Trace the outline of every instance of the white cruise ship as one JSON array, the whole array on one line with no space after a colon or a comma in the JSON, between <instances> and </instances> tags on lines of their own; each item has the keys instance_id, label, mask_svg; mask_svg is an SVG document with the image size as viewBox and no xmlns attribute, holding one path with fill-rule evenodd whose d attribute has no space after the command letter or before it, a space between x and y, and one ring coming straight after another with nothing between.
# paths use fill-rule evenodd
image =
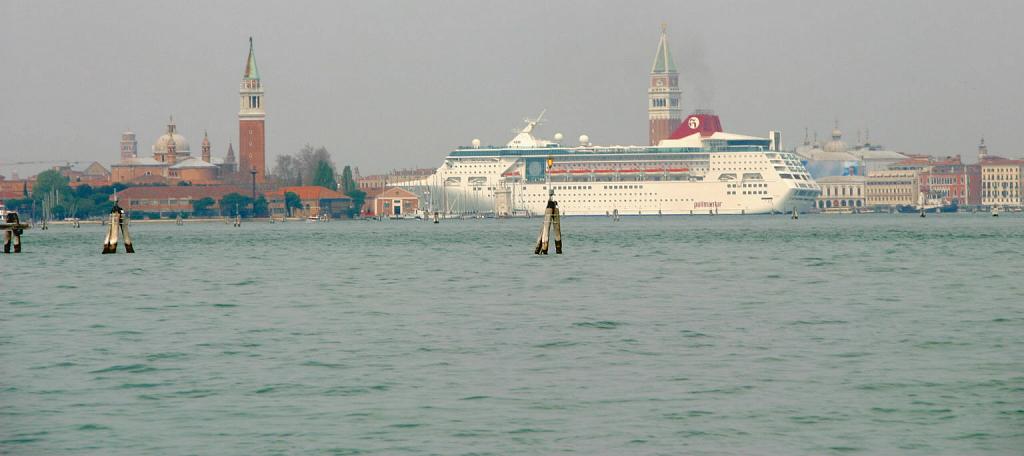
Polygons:
<instances>
[{"instance_id":1,"label":"white cruise ship","mask_svg":"<svg viewBox=\"0 0 1024 456\"><path fill-rule=\"evenodd\" d=\"M654 146L593 146L585 135L580 137L580 146L568 147L561 145L561 134L556 134L552 141L541 139L534 135L541 119L527 121L527 125L504 147L481 146L477 139L471 147L461 147L451 152L433 176L400 185L419 194L426 204L425 209L446 214L494 214L499 216L543 213L551 190L564 215L608 215L616 212L622 215L725 214L759 214L810 210L821 190L795 154L778 150L773 139L723 133L719 117L712 112L698 111L685 119L674 133Z\"/></svg>"}]
</instances>

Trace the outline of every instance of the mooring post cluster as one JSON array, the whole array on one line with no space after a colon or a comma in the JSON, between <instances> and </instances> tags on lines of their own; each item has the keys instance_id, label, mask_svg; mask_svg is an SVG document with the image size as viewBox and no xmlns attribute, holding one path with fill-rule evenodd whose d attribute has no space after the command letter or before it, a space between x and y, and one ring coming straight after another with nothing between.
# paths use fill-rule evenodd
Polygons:
<instances>
[{"instance_id":1,"label":"mooring post cluster","mask_svg":"<svg viewBox=\"0 0 1024 456\"><path fill-rule=\"evenodd\" d=\"M103 254L115 254L119 243L119 237L122 237L126 253L134 253L134 249L127 226L127 219L125 216L125 211L119 206L116 199L111 210L110 215L107 233L104 243Z\"/></svg>"},{"instance_id":2,"label":"mooring post cluster","mask_svg":"<svg viewBox=\"0 0 1024 456\"><path fill-rule=\"evenodd\" d=\"M5 213L0 227L3 231L3 249L4 253L12 253L13 246L13 253L21 253L21 236L24 230L28 228L28 225L21 223L19 218L17 212L12 211Z\"/></svg>"},{"instance_id":3,"label":"mooring post cluster","mask_svg":"<svg viewBox=\"0 0 1024 456\"><path fill-rule=\"evenodd\" d=\"M552 230L555 243L556 254L562 254L562 245L560 225L560 216L557 201L554 200L554 191L550 184L550 170L553 165L553 158L549 156L547 160L547 168L546 179L549 198L547 204L545 211L541 229L537 242L534 253L540 255L540 254L547 255L549 250L549 241Z\"/></svg>"},{"instance_id":4,"label":"mooring post cluster","mask_svg":"<svg viewBox=\"0 0 1024 456\"><path fill-rule=\"evenodd\" d=\"M549 250L549 240L552 236L554 239L556 254L562 254L562 244L560 226L560 216L556 201L549 200L546 208L542 225L535 250L535 254L548 254ZM550 235L553 230L553 236Z\"/></svg>"}]
</instances>

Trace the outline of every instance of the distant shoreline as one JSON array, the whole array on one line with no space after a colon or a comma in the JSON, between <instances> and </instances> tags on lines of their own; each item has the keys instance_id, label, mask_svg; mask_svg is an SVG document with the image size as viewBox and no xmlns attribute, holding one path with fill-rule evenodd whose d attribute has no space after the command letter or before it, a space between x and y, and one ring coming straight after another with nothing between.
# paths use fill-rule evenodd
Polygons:
<instances>
[{"instance_id":1,"label":"distant shoreline","mask_svg":"<svg viewBox=\"0 0 1024 456\"><path fill-rule=\"evenodd\" d=\"M221 223L230 224L234 218L224 217L218 217L216 218L184 218L180 221L187 224L194 223ZM132 219L129 224L139 224L143 223L148 224L152 223L157 224L176 223L177 219L165 219ZM101 225L105 223L105 220L81 220L77 222L81 225ZM242 218L243 222L262 222L269 223L272 218L265 217L261 218ZM290 222L300 222L305 220L305 218L293 217L283 219L277 218L273 219L274 223L283 221ZM61 220L48 222L49 225L74 225L74 221Z\"/></svg>"}]
</instances>

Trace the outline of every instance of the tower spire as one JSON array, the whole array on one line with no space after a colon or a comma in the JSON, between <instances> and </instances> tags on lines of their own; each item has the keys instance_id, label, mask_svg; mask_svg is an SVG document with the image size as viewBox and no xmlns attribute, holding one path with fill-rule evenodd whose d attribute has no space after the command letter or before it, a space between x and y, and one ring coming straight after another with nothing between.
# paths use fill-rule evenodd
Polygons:
<instances>
[{"instance_id":1,"label":"tower spire","mask_svg":"<svg viewBox=\"0 0 1024 456\"><path fill-rule=\"evenodd\" d=\"M249 42L250 46L244 74L242 79L253 80L259 80L260 77L256 63L254 52L253 38L249 36Z\"/></svg>"},{"instance_id":2,"label":"tower spire","mask_svg":"<svg viewBox=\"0 0 1024 456\"><path fill-rule=\"evenodd\" d=\"M211 160L211 146L210 142L208 138L208 132L204 129L204 137L201 146L201 160L210 164Z\"/></svg>"},{"instance_id":3,"label":"tower spire","mask_svg":"<svg viewBox=\"0 0 1024 456\"><path fill-rule=\"evenodd\" d=\"M661 25L661 34L655 58L652 67L651 73L676 73L677 69L670 53L667 40L667 24L663 23Z\"/></svg>"}]
</instances>

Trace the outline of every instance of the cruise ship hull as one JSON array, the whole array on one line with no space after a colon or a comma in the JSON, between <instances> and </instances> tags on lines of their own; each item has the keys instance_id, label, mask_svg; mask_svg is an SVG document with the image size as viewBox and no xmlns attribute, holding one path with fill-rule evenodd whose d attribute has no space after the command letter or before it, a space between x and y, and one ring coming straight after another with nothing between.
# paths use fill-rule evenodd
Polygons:
<instances>
[{"instance_id":1,"label":"cruise ship hull","mask_svg":"<svg viewBox=\"0 0 1024 456\"><path fill-rule=\"evenodd\" d=\"M774 149L772 142L767 139L722 132L717 115L698 113L690 117L673 137L654 146L592 146L582 138L579 147L565 147L557 143L536 138L532 133L536 122L532 122L504 147L464 147L451 152L432 177L401 185L421 195L427 210L450 214L483 214L509 215L542 214L550 197L557 201L563 215L641 215L766 214L776 212L811 211L820 190L796 155Z\"/></svg>"},{"instance_id":2,"label":"cruise ship hull","mask_svg":"<svg viewBox=\"0 0 1024 456\"><path fill-rule=\"evenodd\" d=\"M742 195L742 190L733 196L727 184L713 184L702 182L592 182L588 183L552 183L553 197L558 203L563 216L581 216L608 215L617 211L621 215L735 215L766 214L796 211L805 213L814 207L814 197L799 195L797 189L786 189L784 183L760 183L766 186L748 190L752 194ZM533 214L543 213L547 200L546 191L547 185L535 184L521 187L522 193L513 197L513 207L523 208ZM476 209L487 211L485 204Z\"/></svg>"}]
</instances>

